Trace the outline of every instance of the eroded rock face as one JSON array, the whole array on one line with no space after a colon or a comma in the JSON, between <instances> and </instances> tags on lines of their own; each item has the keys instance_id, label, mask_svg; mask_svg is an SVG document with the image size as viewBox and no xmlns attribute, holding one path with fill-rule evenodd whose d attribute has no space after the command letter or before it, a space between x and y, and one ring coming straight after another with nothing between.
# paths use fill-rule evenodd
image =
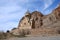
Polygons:
<instances>
[{"instance_id":1,"label":"eroded rock face","mask_svg":"<svg viewBox=\"0 0 60 40\"><path fill-rule=\"evenodd\" d=\"M30 15L31 17L30 13L29 13L25 15L21 20L18 27L20 29L31 29L30 18L31 18Z\"/></svg>"},{"instance_id":2,"label":"eroded rock face","mask_svg":"<svg viewBox=\"0 0 60 40\"><path fill-rule=\"evenodd\" d=\"M58 20L60 20L60 13L59 9L60 11L60 6L53 11L52 12L52 13L44 17L43 18L43 26L46 27L47 27L52 28L53 26L57 26L59 25L54 25L56 22L58 24L59 23ZM49 26L50 26L50 27L49 27Z\"/></svg>"},{"instance_id":3,"label":"eroded rock face","mask_svg":"<svg viewBox=\"0 0 60 40\"><path fill-rule=\"evenodd\" d=\"M60 17L60 6L54 10L51 14L45 16L41 14L43 13L37 11L31 12L33 13L26 12L25 16L23 17L22 18L19 23L18 27L19 31L23 29L26 30L37 29L41 29L42 30L41 28L43 28L44 31L44 28L48 28L46 29L50 28L49 31L51 28L55 28L54 31L55 29L54 33L59 27L60 29L59 25L60 27L59 23L60 25L60 19L59 21ZM33 32L35 30L31 31ZM35 31L38 31L40 33L38 30ZM51 31L53 31L52 29Z\"/></svg>"},{"instance_id":4,"label":"eroded rock face","mask_svg":"<svg viewBox=\"0 0 60 40\"><path fill-rule=\"evenodd\" d=\"M13 29L9 32L15 35L20 35L19 31L20 32L21 31L17 28L15 29Z\"/></svg>"},{"instance_id":5,"label":"eroded rock face","mask_svg":"<svg viewBox=\"0 0 60 40\"><path fill-rule=\"evenodd\" d=\"M60 4L59 7L54 10L55 13L54 13L57 19L60 19Z\"/></svg>"},{"instance_id":6,"label":"eroded rock face","mask_svg":"<svg viewBox=\"0 0 60 40\"><path fill-rule=\"evenodd\" d=\"M30 13L32 14L28 13L24 16L20 22L18 27L21 29L27 29L38 28L42 26L42 19L43 15L39 12L37 11L33 11L35 12Z\"/></svg>"},{"instance_id":7,"label":"eroded rock face","mask_svg":"<svg viewBox=\"0 0 60 40\"><path fill-rule=\"evenodd\" d=\"M42 17L43 17L42 13L38 12L39 11L34 11L33 13L32 11L31 18L32 23L30 24L32 24L31 27L34 28L38 28L42 26Z\"/></svg>"}]
</instances>

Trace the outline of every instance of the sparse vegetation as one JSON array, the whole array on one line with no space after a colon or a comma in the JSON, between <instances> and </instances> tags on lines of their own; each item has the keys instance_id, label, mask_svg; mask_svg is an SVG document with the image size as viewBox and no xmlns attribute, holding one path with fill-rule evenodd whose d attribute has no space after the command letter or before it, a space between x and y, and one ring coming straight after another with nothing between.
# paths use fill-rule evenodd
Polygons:
<instances>
[{"instance_id":1,"label":"sparse vegetation","mask_svg":"<svg viewBox=\"0 0 60 40\"><path fill-rule=\"evenodd\" d=\"M6 39L12 37L25 37L25 34L23 30L21 33L21 35L15 35L11 33L8 33L0 32L0 40Z\"/></svg>"},{"instance_id":2,"label":"sparse vegetation","mask_svg":"<svg viewBox=\"0 0 60 40\"><path fill-rule=\"evenodd\" d=\"M60 34L60 30L58 30L58 34Z\"/></svg>"},{"instance_id":3,"label":"sparse vegetation","mask_svg":"<svg viewBox=\"0 0 60 40\"><path fill-rule=\"evenodd\" d=\"M21 34L19 35L15 35L9 32L9 29L6 33L4 32L0 32L0 40L6 39L12 37L27 37L25 36L26 34L25 30L21 30L19 33ZM30 31L28 31L27 34L30 34L28 32Z\"/></svg>"},{"instance_id":4,"label":"sparse vegetation","mask_svg":"<svg viewBox=\"0 0 60 40\"><path fill-rule=\"evenodd\" d=\"M6 39L7 35L6 33L2 32L0 32L0 40L2 39Z\"/></svg>"},{"instance_id":5,"label":"sparse vegetation","mask_svg":"<svg viewBox=\"0 0 60 40\"><path fill-rule=\"evenodd\" d=\"M25 31L23 30L19 33L21 34L19 35L24 37L25 35Z\"/></svg>"},{"instance_id":6,"label":"sparse vegetation","mask_svg":"<svg viewBox=\"0 0 60 40\"><path fill-rule=\"evenodd\" d=\"M26 34L24 30L20 30L19 34L17 35L16 35L12 33L9 33L14 37L25 37Z\"/></svg>"},{"instance_id":7,"label":"sparse vegetation","mask_svg":"<svg viewBox=\"0 0 60 40\"><path fill-rule=\"evenodd\" d=\"M25 36L30 34L30 32L31 31L22 29L21 31L20 29L19 35L14 35L13 33L13 36L18 37L27 37Z\"/></svg>"}]
</instances>

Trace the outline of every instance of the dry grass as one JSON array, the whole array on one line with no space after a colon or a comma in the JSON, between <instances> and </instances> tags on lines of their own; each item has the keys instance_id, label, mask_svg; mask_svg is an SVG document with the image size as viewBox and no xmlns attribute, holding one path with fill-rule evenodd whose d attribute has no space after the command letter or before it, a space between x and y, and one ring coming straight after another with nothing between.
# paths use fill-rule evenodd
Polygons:
<instances>
[{"instance_id":1,"label":"dry grass","mask_svg":"<svg viewBox=\"0 0 60 40\"><path fill-rule=\"evenodd\" d=\"M6 39L7 35L6 33L2 32L0 32L0 40L2 39Z\"/></svg>"},{"instance_id":2,"label":"dry grass","mask_svg":"<svg viewBox=\"0 0 60 40\"><path fill-rule=\"evenodd\" d=\"M18 37L27 37L25 36L30 34L30 30L26 29L22 29L19 31L19 35L16 35L12 34L13 36Z\"/></svg>"},{"instance_id":3,"label":"dry grass","mask_svg":"<svg viewBox=\"0 0 60 40\"><path fill-rule=\"evenodd\" d=\"M11 33L8 33L0 32L0 40L1 40L13 37L25 37L25 34L23 30L21 33L21 35L15 35Z\"/></svg>"}]
</instances>

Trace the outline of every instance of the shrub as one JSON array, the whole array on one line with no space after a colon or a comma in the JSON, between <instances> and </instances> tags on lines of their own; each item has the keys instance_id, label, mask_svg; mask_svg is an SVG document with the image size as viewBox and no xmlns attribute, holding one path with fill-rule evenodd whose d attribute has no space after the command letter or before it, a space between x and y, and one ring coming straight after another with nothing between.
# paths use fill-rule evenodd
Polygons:
<instances>
[{"instance_id":1,"label":"shrub","mask_svg":"<svg viewBox=\"0 0 60 40\"><path fill-rule=\"evenodd\" d=\"M24 29L23 28L20 32L20 36L23 37L25 37L26 34Z\"/></svg>"},{"instance_id":2,"label":"shrub","mask_svg":"<svg viewBox=\"0 0 60 40\"><path fill-rule=\"evenodd\" d=\"M20 30L19 34L17 35L11 33L12 36L15 37L25 37L25 35L26 35L24 30Z\"/></svg>"},{"instance_id":3,"label":"shrub","mask_svg":"<svg viewBox=\"0 0 60 40\"><path fill-rule=\"evenodd\" d=\"M2 32L0 32L0 39L6 39L7 35L6 33Z\"/></svg>"},{"instance_id":4,"label":"shrub","mask_svg":"<svg viewBox=\"0 0 60 40\"><path fill-rule=\"evenodd\" d=\"M60 30L58 30L58 34L60 34Z\"/></svg>"}]
</instances>

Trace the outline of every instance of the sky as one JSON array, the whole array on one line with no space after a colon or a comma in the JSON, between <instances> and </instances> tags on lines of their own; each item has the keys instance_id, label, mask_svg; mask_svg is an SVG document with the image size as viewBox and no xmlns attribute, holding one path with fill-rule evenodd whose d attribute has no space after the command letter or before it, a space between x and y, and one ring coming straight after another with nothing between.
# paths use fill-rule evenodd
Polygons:
<instances>
[{"instance_id":1,"label":"sky","mask_svg":"<svg viewBox=\"0 0 60 40\"><path fill-rule=\"evenodd\" d=\"M30 12L36 11L35 10L40 12L44 15L47 15L51 13L52 11L53 10L57 7L60 2L60 0L0 0L0 31L2 31L7 32L5 31L10 30L17 27L20 20L25 14L25 13L28 9Z\"/></svg>"}]
</instances>

